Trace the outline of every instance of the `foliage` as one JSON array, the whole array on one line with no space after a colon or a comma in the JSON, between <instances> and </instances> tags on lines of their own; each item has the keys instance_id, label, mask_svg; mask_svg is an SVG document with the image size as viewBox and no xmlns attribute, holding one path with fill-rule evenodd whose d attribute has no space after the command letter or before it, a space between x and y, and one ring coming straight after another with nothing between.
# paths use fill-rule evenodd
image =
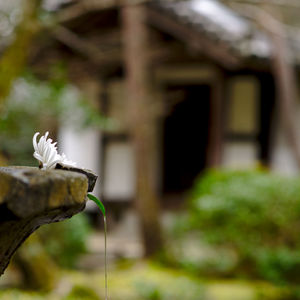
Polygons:
<instances>
[{"instance_id":1,"label":"foliage","mask_svg":"<svg viewBox=\"0 0 300 300\"><path fill-rule=\"evenodd\" d=\"M87 194L87 197L95 203L99 208L103 215L104 219L103 218L104 224L104 247L105 255L104 253L105 267L105 299L107 299L108 288L107 277L107 227L106 216L106 212L105 208L103 204L98 198L91 194Z\"/></svg>"},{"instance_id":2,"label":"foliage","mask_svg":"<svg viewBox=\"0 0 300 300\"><path fill-rule=\"evenodd\" d=\"M98 206L104 217L106 217L106 213L105 208L103 204L98 198L91 194L87 194L87 197L95 203L96 203L97 207Z\"/></svg>"},{"instance_id":3,"label":"foliage","mask_svg":"<svg viewBox=\"0 0 300 300\"><path fill-rule=\"evenodd\" d=\"M71 219L61 222L42 227L38 231L39 235L45 246L46 251L50 254L59 265L67 268L74 267L80 255L86 252L86 241L88 236L91 232L91 228L89 223L85 214L81 213L74 216Z\"/></svg>"},{"instance_id":4,"label":"foliage","mask_svg":"<svg viewBox=\"0 0 300 300\"><path fill-rule=\"evenodd\" d=\"M198 263L188 258L181 260L180 264L189 268L193 267L203 271L205 268L211 272L227 275L261 278L281 283L283 282L300 283L299 269L300 265L300 183L299 178L287 178L261 171L218 171L214 170L208 172L197 181L191 193L191 199L187 216L182 219L180 228L186 233L191 232L195 233L203 253L202 257L198 259ZM210 246L207 250L203 240Z\"/></svg>"},{"instance_id":5,"label":"foliage","mask_svg":"<svg viewBox=\"0 0 300 300\"><path fill-rule=\"evenodd\" d=\"M56 76L47 81L43 81L39 80L29 73L17 79L7 100L5 108L0 117L0 134L1 144L0 151L6 155L11 164L28 165L33 165L32 152L32 136L37 131L44 131L49 130L54 131L62 124L71 124L80 128L92 126L101 127L101 128L110 126L110 121L103 117L83 96L76 87L68 83L63 75L59 75L62 71L55 69Z\"/></svg>"}]
</instances>

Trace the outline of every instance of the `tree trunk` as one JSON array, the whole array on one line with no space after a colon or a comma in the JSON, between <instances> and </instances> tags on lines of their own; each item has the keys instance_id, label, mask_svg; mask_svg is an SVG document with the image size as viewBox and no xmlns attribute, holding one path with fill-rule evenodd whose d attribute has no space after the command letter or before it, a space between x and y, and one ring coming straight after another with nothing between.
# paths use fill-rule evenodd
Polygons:
<instances>
[{"instance_id":1,"label":"tree trunk","mask_svg":"<svg viewBox=\"0 0 300 300\"><path fill-rule=\"evenodd\" d=\"M149 48L148 41L148 29L144 22L145 18L145 8L141 5L131 5L129 4L121 9L123 33L124 60L125 66L126 80L128 92L128 110L130 135L134 149L136 168L136 206L140 219L146 256L153 254L162 247L162 240L159 219L159 205L157 197L155 174L155 114L152 101L149 77L149 66L147 54Z\"/></svg>"},{"instance_id":2,"label":"tree trunk","mask_svg":"<svg viewBox=\"0 0 300 300\"><path fill-rule=\"evenodd\" d=\"M8 96L10 89L12 83L15 78L20 75L26 63L30 45L35 34L39 28L37 21L37 12L40 4L40 0L33 0L31 1L24 1L23 18L22 22L18 26L15 33L15 38L11 45L6 49L1 57L0 62L0 112L2 110L5 98Z\"/></svg>"}]
</instances>

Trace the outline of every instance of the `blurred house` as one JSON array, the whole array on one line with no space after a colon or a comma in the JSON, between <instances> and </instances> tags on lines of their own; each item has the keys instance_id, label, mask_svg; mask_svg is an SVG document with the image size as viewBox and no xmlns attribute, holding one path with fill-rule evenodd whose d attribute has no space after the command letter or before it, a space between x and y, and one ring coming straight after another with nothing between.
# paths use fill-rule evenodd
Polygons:
<instances>
[{"instance_id":1,"label":"blurred house","mask_svg":"<svg viewBox=\"0 0 300 300\"><path fill-rule=\"evenodd\" d=\"M295 172L295 164L283 135L276 112L275 87L270 64L272 47L268 37L251 22L216 0L160 1L146 2L151 47L143 55L149 55L151 59L151 83L153 94L153 107L160 109L156 130L157 144L155 157L157 187L162 196L179 195L191 187L196 176L207 167L219 165L230 167L249 167L261 164L282 172L291 173ZM43 71L56 60L66 61L71 78L107 116L115 119L119 125L112 130L95 131L97 130L79 131L71 126L60 129L61 144L65 153L73 160L86 167L91 168L100 174L102 200L111 201L120 201L133 199L135 191L134 156L128 133L126 106L126 95L122 51L122 24L120 20L120 9L115 0L101 1L68 1L66 7L58 10L56 16L62 26L51 32L52 40L42 44L37 57L32 55L32 60L38 70Z\"/></svg>"}]
</instances>

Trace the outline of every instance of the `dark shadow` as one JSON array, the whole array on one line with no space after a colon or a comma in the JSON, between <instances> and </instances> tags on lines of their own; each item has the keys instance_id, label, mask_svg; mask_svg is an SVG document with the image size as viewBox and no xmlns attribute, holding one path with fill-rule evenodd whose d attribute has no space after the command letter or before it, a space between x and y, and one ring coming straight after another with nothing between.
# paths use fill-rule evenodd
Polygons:
<instances>
[{"instance_id":1,"label":"dark shadow","mask_svg":"<svg viewBox=\"0 0 300 300\"><path fill-rule=\"evenodd\" d=\"M206 85L191 85L187 86L172 86L167 89L170 94L180 92L182 100L173 106L169 114L166 118L164 123L163 160L163 194L174 193L180 193L185 191L191 187L196 177L205 167L208 136L210 93L210 87Z\"/></svg>"}]
</instances>

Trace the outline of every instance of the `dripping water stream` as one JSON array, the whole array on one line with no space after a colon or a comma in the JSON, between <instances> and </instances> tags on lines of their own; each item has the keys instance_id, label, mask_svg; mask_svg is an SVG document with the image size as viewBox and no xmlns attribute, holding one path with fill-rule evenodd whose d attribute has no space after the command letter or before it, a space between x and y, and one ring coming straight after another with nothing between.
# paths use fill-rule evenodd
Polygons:
<instances>
[{"instance_id":1,"label":"dripping water stream","mask_svg":"<svg viewBox=\"0 0 300 300\"><path fill-rule=\"evenodd\" d=\"M106 217L105 215L103 219L104 221L104 253L104 257L105 263L104 261L105 267L105 300L108 300L108 287L107 264L107 226Z\"/></svg>"}]
</instances>

